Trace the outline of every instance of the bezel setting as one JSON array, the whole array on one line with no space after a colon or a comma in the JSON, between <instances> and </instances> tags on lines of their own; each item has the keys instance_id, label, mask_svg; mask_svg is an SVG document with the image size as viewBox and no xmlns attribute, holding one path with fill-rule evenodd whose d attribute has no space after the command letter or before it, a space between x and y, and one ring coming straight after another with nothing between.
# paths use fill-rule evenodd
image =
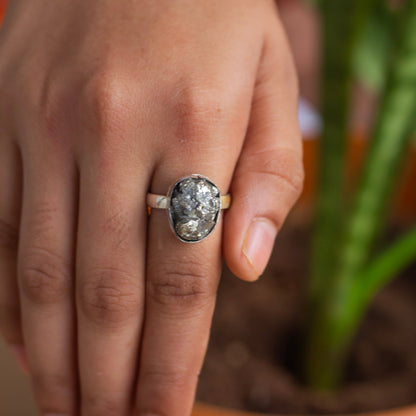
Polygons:
<instances>
[{"instance_id":1,"label":"bezel setting","mask_svg":"<svg viewBox=\"0 0 416 416\"><path fill-rule=\"evenodd\" d=\"M171 188L168 196L169 200L168 209L170 226L175 235L182 241L188 243L195 243L203 240L211 234L217 224L221 210L221 195L217 186L205 176L196 174L180 178Z\"/></svg>"}]
</instances>

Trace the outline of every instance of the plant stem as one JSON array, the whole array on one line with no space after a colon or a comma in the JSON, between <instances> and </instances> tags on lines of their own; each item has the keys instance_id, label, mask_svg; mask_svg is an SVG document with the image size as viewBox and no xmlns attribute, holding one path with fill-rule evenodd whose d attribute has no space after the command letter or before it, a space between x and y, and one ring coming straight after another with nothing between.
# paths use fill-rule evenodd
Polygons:
<instances>
[{"instance_id":1,"label":"plant stem","mask_svg":"<svg viewBox=\"0 0 416 416\"><path fill-rule=\"evenodd\" d=\"M318 301L326 277L332 265L334 245L329 243L338 232L339 223L338 218L342 205L342 196L343 170L339 168L344 165L346 149L347 116L350 97L350 91L351 65L350 61L351 51L351 33L352 19L344 19L351 14L346 11L347 6L345 1L328 0L322 3L323 29L324 33L323 38L324 47L323 64L322 111L324 123L322 136L320 144L320 192L318 196L317 216L316 227L314 237L311 292L312 300Z\"/></svg>"},{"instance_id":2,"label":"plant stem","mask_svg":"<svg viewBox=\"0 0 416 416\"><path fill-rule=\"evenodd\" d=\"M323 314L320 310L325 303L325 291L334 269L336 254L338 250L337 244L340 231L340 216L343 210L343 188L348 122L348 114L351 90L352 61L354 46L374 0L325 0L320 3L323 20L323 42L324 46L323 63L323 84L322 109L324 124L320 147L320 192L318 196L317 217L313 244L311 281L309 298L310 332L309 339L313 342L316 333L321 330L313 324L320 322L314 316ZM314 350L318 345L309 345L309 354L315 356ZM314 366L315 360L307 359L306 367ZM315 373L314 369L307 369L306 373Z\"/></svg>"},{"instance_id":3,"label":"plant stem","mask_svg":"<svg viewBox=\"0 0 416 416\"><path fill-rule=\"evenodd\" d=\"M336 251L335 236L339 235L340 227L339 215L344 205L342 196L348 125L348 112L350 103L353 53L356 42L375 3L375 0L321 0L320 5L323 16L324 45L322 90L322 111L324 123L320 149L320 192L318 198L317 216L313 257L311 293L311 297L319 296L331 273L334 259L333 255Z\"/></svg>"},{"instance_id":4,"label":"plant stem","mask_svg":"<svg viewBox=\"0 0 416 416\"><path fill-rule=\"evenodd\" d=\"M333 359L334 366L328 365L322 374L326 374L326 381L330 379L332 384L321 384L325 388L334 388L340 379L348 350L349 344L360 323L362 318L375 294L384 286L392 280L399 272L412 263L416 257L416 227L394 243L367 266L359 276L353 280L345 298L345 302L342 307L343 309L335 319L335 327L326 326L334 335L334 339L338 338L338 346L334 352L327 357L328 360Z\"/></svg>"},{"instance_id":5,"label":"plant stem","mask_svg":"<svg viewBox=\"0 0 416 416\"><path fill-rule=\"evenodd\" d=\"M314 328L318 328L312 339L313 355L309 354L310 365L309 382L315 387L327 389L335 388L340 380L348 348L357 328L360 313L367 305L357 307L355 299L360 297L362 302L369 303L372 293L359 296L356 291L361 283L363 289L381 285L386 275L382 273L377 276L373 273L381 272L379 268L369 269L373 272L367 275L362 273L371 251L375 239L381 228L385 214L385 209L398 172L404 151L410 139L410 132L413 128L416 104L416 0L409 0L403 14L400 42L391 66L371 145L367 156L363 175L352 214L345 231L345 235L339 254L339 259L330 284L324 294L323 303L315 317ZM373 279L372 286L366 279ZM365 281L359 282L360 277ZM378 281L375 286L374 280Z\"/></svg>"},{"instance_id":6,"label":"plant stem","mask_svg":"<svg viewBox=\"0 0 416 416\"><path fill-rule=\"evenodd\" d=\"M383 252L376 257L368 266L364 268L362 272L358 278L354 280L355 286L353 290L354 295L351 300L352 304L348 307L355 312L350 314L360 316L362 311L371 299L379 290L393 279L399 272L412 263L416 257L416 227L402 236Z\"/></svg>"}]
</instances>

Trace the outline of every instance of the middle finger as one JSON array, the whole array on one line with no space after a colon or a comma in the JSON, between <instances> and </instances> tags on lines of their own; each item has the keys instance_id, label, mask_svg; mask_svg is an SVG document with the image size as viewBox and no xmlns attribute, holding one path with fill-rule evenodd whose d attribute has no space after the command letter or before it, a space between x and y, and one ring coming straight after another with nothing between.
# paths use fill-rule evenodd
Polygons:
<instances>
[{"instance_id":1,"label":"middle finger","mask_svg":"<svg viewBox=\"0 0 416 416\"><path fill-rule=\"evenodd\" d=\"M120 416L128 415L130 407L131 391L136 373L138 350L143 311L143 294L146 222L145 191L147 187L148 168L144 160L122 156L118 150L114 149L108 153L90 152L80 163L80 207L78 227L77 256L77 298L79 365L81 389L81 414L91 416L115 415Z\"/></svg>"}]
</instances>

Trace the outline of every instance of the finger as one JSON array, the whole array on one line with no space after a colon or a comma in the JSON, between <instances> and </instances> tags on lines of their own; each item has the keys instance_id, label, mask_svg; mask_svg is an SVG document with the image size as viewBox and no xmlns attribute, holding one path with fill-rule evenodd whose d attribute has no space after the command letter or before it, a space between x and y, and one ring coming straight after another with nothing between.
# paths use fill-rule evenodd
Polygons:
<instances>
[{"instance_id":1,"label":"finger","mask_svg":"<svg viewBox=\"0 0 416 416\"><path fill-rule=\"evenodd\" d=\"M296 75L289 49L284 35L282 31L267 37L254 94L248 131L234 175L230 190L233 198L231 207L226 213L224 219L224 236L223 243L225 259L232 273L245 280L256 280L263 272L269 259L276 235L291 208L300 194L303 182L302 149L301 138L297 118L298 93Z\"/></svg>"},{"instance_id":2,"label":"finger","mask_svg":"<svg viewBox=\"0 0 416 416\"><path fill-rule=\"evenodd\" d=\"M16 353L23 348L23 339L21 330L20 307L17 280L17 272L16 268L17 262L18 230L20 218L21 202L21 165L20 156L16 145L11 141L0 135L0 187L2 195L0 199L0 331L3 336Z\"/></svg>"},{"instance_id":3,"label":"finger","mask_svg":"<svg viewBox=\"0 0 416 416\"><path fill-rule=\"evenodd\" d=\"M23 170L23 201L18 260L18 272L22 310L22 324L35 398L42 414L57 414L70 415L75 414L77 397L76 372L74 341L74 304L73 300L74 264L74 231L76 215L76 171L74 163L67 155L55 150L54 146L45 143L42 151L29 145L22 150Z\"/></svg>"},{"instance_id":4,"label":"finger","mask_svg":"<svg viewBox=\"0 0 416 416\"><path fill-rule=\"evenodd\" d=\"M133 156L141 152L132 152L133 157L127 157L114 149L105 156L99 152L90 152L88 157L81 161L81 178L80 211L78 230L79 235L77 247L77 294L79 358L81 389L81 414L87 416L128 415L131 408L132 389L136 375L140 333L143 319L144 265L147 215L145 201L149 168L144 161Z\"/></svg>"},{"instance_id":5,"label":"finger","mask_svg":"<svg viewBox=\"0 0 416 416\"><path fill-rule=\"evenodd\" d=\"M211 235L202 241L195 244L187 244L180 241L171 232L166 210L153 209L149 219L145 324L140 364L136 408L136 415L159 415L184 416L190 414L194 398L198 377L206 350L217 288L221 270L221 218ZM173 157L163 159L156 170L152 185L152 192L165 194L170 185L179 178L195 172L207 175L224 193L228 188L237 153L233 151L226 152L220 157L214 152L205 151L203 154L179 157L176 153ZM186 167L181 161L186 158Z\"/></svg>"}]
</instances>

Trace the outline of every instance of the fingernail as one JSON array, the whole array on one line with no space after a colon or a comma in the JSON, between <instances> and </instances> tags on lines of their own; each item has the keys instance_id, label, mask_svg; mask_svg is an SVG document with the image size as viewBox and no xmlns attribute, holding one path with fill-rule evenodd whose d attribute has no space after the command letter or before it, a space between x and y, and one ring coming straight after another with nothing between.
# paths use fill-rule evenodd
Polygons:
<instances>
[{"instance_id":1,"label":"fingernail","mask_svg":"<svg viewBox=\"0 0 416 416\"><path fill-rule=\"evenodd\" d=\"M15 358L20 368L24 373L29 374L29 368L26 354L25 347L22 345L10 345L11 351Z\"/></svg>"},{"instance_id":2,"label":"fingernail","mask_svg":"<svg viewBox=\"0 0 416 416\"><path fill-rule=\"evenodd\" d=\"M243 244L242 250L247 259L259 277L262 274L267 264L271 254L277 233L277 230L274 224L269 220L265 218L256 218L251 223L246 233Z\"/></svg>"}]
</instances>

